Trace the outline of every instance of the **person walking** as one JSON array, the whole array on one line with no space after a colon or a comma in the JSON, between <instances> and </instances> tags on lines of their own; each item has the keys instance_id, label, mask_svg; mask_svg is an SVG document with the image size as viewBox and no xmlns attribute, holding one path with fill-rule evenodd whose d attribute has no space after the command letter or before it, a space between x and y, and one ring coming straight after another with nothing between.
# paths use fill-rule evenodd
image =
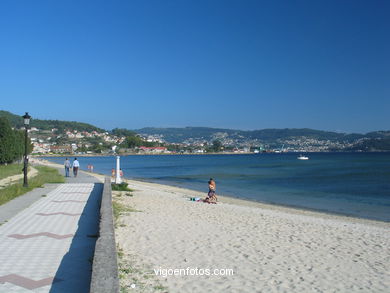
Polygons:
<instances>
[{"instance_id":1,"label":"person walking","mask_svg":"<svg viewBox=\"0 0 390 293\"><path fill-rule=\"evenodd\" d=\"M69 173L71 165L71 164L68 158L67 157L64 163L65 171L65 177L70 177Z\"/></svg>"},{"instance_id":2,"label":"person walking","mask_svg":"<svg viewBox=\"0 0 390 293\"><path fill-rule=\"evenodd\" d=\"M77 177L78 170L80 166L79 162L76 157L73 162L73 166L71 167L73 167L73 171L74 177Z\"/></svg>"}]
</instances>

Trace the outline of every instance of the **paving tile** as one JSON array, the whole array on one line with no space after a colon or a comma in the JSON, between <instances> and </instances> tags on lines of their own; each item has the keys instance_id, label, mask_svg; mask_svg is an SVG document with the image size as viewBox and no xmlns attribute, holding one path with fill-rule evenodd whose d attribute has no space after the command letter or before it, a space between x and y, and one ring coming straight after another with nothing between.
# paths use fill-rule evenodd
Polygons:
<instances>
[{"instance_id":1,"label":"paving tile","mask_svg":"<svg viewBox=\"0 0 390 293\"><path fill-rule=\"evenodd\" d=\"M0 293L23 292L35 292L39 293L54 292L88 292L91 269L90 259L92 258L96 239L87 236L97 234L98 209L102 188L101 184L89 183L68 183L60 185L26 209L16 215L0 227Z\"/></svg>"}]
</instances>

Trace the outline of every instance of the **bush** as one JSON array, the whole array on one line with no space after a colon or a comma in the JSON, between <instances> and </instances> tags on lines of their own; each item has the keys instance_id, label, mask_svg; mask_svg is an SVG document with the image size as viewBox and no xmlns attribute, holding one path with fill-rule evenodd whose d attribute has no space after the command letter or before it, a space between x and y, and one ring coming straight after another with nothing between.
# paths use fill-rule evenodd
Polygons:
<instances>
[{"instance_id":1,"label":"bush","mask_svg":"<svg viewBox=\"0 0 390 293\"><path fill-rule=\"evenodd\" d=\"M128 188L128 184L124 182L120 183L122 184L112 184L112 190L115 191L133 191L132 189Z\"/></svg>"},{"instance_id":2,"label":"bush","mask_svg":"<svg viewBox=\"0 0 390 293\"><path fill-rule=\"evenodd\" d=\"M13 130L8 120L4 117L0 117L0 164L11 163L18 159L20 159L23 157L24 153L25 136L24 131L17 130ZM28 138L28 153L30 153L32 149L31 141Z\"/></svg>"}]
</instances>

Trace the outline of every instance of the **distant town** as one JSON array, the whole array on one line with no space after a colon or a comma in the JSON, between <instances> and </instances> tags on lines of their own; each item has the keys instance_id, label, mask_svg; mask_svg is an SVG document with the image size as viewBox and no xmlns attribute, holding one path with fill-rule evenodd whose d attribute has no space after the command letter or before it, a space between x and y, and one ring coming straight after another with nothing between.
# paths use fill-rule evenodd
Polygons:
<instances>
[{"instance_id":1,"label":"distant town","mask_svg":"<svg viewBox=\"0 0 390 293\"><path fill-rule=\"evenodd\" d=\"M250 131L201 127L167 128L144 128L136 130L132 130L121 128L116 128L109 131L86 123L70 121L48 120L32 119L28 132L32 147L32 155L64 155L68 154L87 155L130 154L174 154L249 153L316 152L373 152L390 151L390 131L377 131L364 134L351 134L308 129L266 129ZM22 117L0 109L0 118L6 119L14 130L24 130Z\"/></svg>"},{"instance_id":2,"label":"distant town","mask_svg":"<svg viewBox=\"0 0 390 293\"><path fill-rule=\"evenodd\" d=\"M356 147L363 144L369 138L361 138L351 142L347 141L336 141L312 138L303 136L299 137L291 137L284 139L277 139L271 143L266 143L260 139L232 138L227 133L219 132L214 133L210 138L189 138L181 142L172 143L164 139L164 135L160 134L149 135L144 133L135 134L133 135L139 138L139 143L135 145L126 145L126 141L130 136L118 136L109 132L83 131L68 129L61 133L55 128L49 130L42 130L32 127L30 130L30 136L33 147L33 154L47 155L48 154L78 154L82 155L103 154L192 154L219 153L261 153L265 152L270 153L293 152L324 152L352 150L357 151L364 151L364 149L356 149Z\"/></svg>"}]
</instances>

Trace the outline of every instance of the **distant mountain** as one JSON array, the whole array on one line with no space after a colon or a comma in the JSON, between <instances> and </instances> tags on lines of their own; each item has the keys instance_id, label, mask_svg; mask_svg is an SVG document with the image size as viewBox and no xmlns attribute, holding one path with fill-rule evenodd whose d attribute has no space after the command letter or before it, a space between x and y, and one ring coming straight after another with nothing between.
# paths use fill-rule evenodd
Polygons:
<instances>
[{"instance_id":1,"label":"distant mountain","mask_svg":"<svg viewBox=\"0 0 390 293\"><path fill-rule=\"evenodd\" d=\"M304 137L320 140L341 141L350 142L365 138L381 138L390 137L390 131L383 131L371 132L367 134L349 134L325 131L315 130L306 128L300 129L268 129L248 131L217 128L197 127L173 128L153 128L149 127L135 130L134 131L140 134L161 136L165 141L173 143L180 143L190 139L202 140L210 141L219 137L242 140L260 140L266 143L273 142L278 139L283 140L291 138Z\"/></svg>"},{"instance_id":2,"label":"distant mountain","mask_svg":"<svg viewBox=\"0 0 390 293\"><path fill-rule=\"evenodd\" d=\"M155 128L150 127L134 130L135 133L146 135L161 135L165 141L172 143L181 143L189 139L198 139L211 140L216 133L226 133L230 136L235 137L240 136L243 131L238 130L224 129L215 128L199 127L172 128Z\"/></svg>"},{"instance_id":3,"label":"distant mountain","mask_svg":"<svg viewBox=\"0 0 390 293\"><path fill-rule=\"evenodd\" d=\"M390 131L377 131L364 134L351 134L317 130L307 128L297 129L293 128L279 129L267 129L248 131L220 128L198 127L170 128L158 128L149 127L135 130L123 129L112 129L111 134L119 136L134 136L134 132L145 136L155 136L169 143L186 143L211 142L215 140L219 140L225 145L256 145L265 144L271 147L280 147L284 144L289 145L324 145L328 145L328 150L375 151L381 151L385 150L390 151ZM31 121L31 127L35 127L41 130L49 130L56 128L61 132L67 130L107 132L107 131L90 124L72 121L49 120L33 119ZM23 127L23 119L20 115L16 115L6 111L0 110L0 117L6 117L10 122L13 127L19 128Z\"/></svg>"},{"instance_id":4,"label":"distant mountain","mask_svg":"<svg viewBox=\"0 0 390 293\"><path fill-rule=\"evenodd\" d=\"M35 119L34 116L31 120L30 125L31 127L35 127L42 130L50 130L56 127L60 132L67 129L75 130L80 131L87 131L89 132L94 131L101 132L105 132L105 130L97 127L90 124L72 121L48 120ZM14 114L4 110L0 110L0 117L6 117L10 122L13 127L19 128L23 127L23 120L22 116Z\"/></svg>"},{"instance_id":5,"label":"distant mountain","mask_svg":"<svg viewBox=\"0 0 390 293\"><path fill-rule=\"evenodd\" d=\"M360 151L369 152L386 151L390 151L390 136L388 136L384 138L366 138L361 140L351 147L345 149L345 150L350 151Z\"/></svg>"}]
</instances>

